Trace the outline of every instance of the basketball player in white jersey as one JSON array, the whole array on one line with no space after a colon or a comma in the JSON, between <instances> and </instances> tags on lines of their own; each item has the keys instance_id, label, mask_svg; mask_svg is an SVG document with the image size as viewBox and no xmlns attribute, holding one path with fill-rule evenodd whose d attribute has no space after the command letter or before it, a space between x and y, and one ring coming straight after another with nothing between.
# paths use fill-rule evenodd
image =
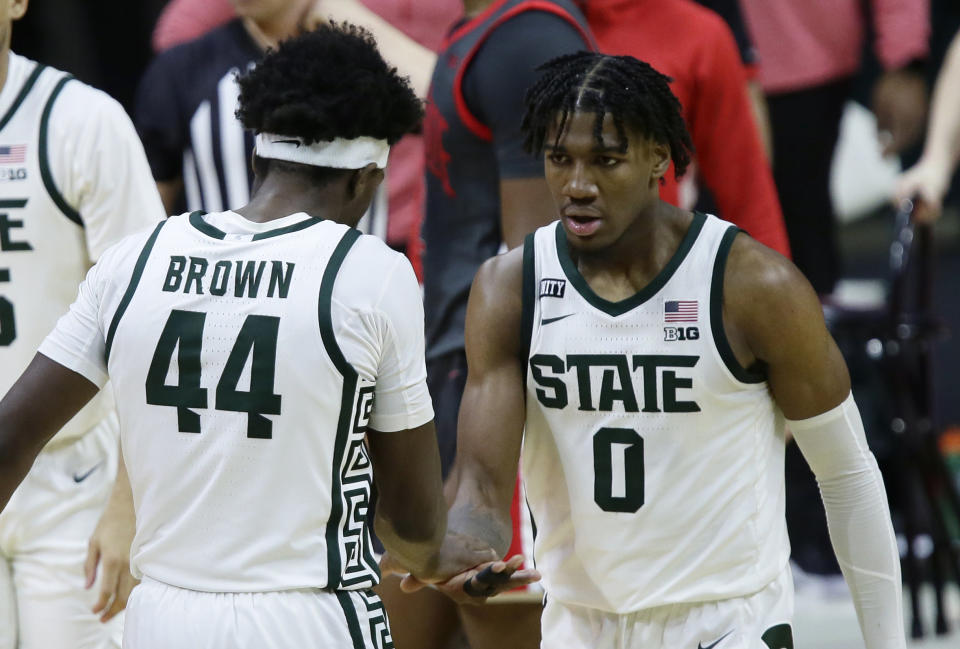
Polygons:
<instances>
[{"instance_id":1,"label":"basketball player in white jersey","mask_svg":"<svg viewBox=\"0 0 960 649\"><path fill-rule=\"evenodd\" d=\"M326 27L284 43L241 79L240 120L257 133L255 190L251 203L235 211L181 214L112 246L87 276L77 299L0 406L0 506L4 502L47 437L87 402L110 375L121 425L123 450L137 516L130 567L141 582L130 597L124 631L124 647L190 648L392 647L385 615L373 588L380 578L370 539L375 477L377 486L376 531L396 562L419 577L438 581L483 563L506 568L484 543L436 556L447 526L431 407L425 380L423 317L418 285L409 262L378 239L353 230L381 181L390 144L417 126L423 109L408 85L379 55L370 36L354 27ZM512 581L525 584L522 571Z\"/></svg>"},{"instance_id":2,"label":"basketball player in white jersey","mask_svg":"<svg viewBox=\"0 0 960 649\"><path fill-rule=\"evenodd\" d=\"M0 395L5 394L33 358L37 347L72 301L87 270L110 244L163 218L164 213L141 146L130 121L120 105L104 93L74 80L67 74L10 52L11 23L26 12L27 0L1 0L0 5L0 375ZM0 649L88 649L119 646L123 616L113 617L121 610L134 583L127 565L133 523L111 513L103 516L117 471L118 428L109 397L95 398L75 417L65 423L43 450L23 484L0 517ZM102 567L96 589L90 587L101 555ZM123 489L115 496L122 502Z\"/></svg>"},{"instance_id":3,"label":"basketball player in white jersey","mask_svg":"<svg viewBox=\"0 0 960 649\"><path fill-rule=\"evenodd\" d=\"M545 174L561 219L529 236L524 247L486 262L473 283L466 332L469 372L460 417L455 499L449 513L449 529L504 549L509 539L513 470L521 449L527 497L537 526L535 557L546 592L542 648L792 649L793 590L784 517L784 430L786 421L820 483L834 548L853 597L867 649L904 648L899 560L880 473L868 448L843 359L825 327L815 292L791 263L718 218L679 209L658 199L658 183L672 164L681 175L689 161L690 141L668 79L637 59L584 53L554 59L528 94L524 126L530 150L545 151Z\"/></svg>"}]
</instances>

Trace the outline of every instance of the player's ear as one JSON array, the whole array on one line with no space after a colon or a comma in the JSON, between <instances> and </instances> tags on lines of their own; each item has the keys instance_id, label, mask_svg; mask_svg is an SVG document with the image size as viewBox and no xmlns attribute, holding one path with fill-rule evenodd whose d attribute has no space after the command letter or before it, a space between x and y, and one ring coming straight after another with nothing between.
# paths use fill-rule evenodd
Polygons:
<instances>
[{"instance_id":1,"label":"player's ear","mask_svg":"<svg viewBox=\"0 0 960 649\"><path fill-rule=\"evenodd\" d=\"M651 142L649 150L654 162L651 175L651 180L656 181L660 179L666 174L671 162L671 151L669 146L665 144L657 142Z\"/></svg>"},{"instance_id":2,"label":"player's ear","mask_svg":"<svg viewBox=\"0 0 960 649\"><path fill-rule=\"evenodd\" d=\"M26 12L28 4L28 0L5 0L9 2L9 15L12 20L18 20L24 16Z\"/></svg>"},{"instance_id":3,"label":"player's ear","mask_svg":"<svg viewBox=\"0 0 960 649\"><path fill-rule=\"evenodd\" d=\"M356 171L352 176L349 182L348 187L349 194L351 199L369 197L368 200L372 200L373 195L377 188L383 180L385 175L383 169L378 168L375 163L369 163L363 168Z\"/></svg>"}]
</instances>

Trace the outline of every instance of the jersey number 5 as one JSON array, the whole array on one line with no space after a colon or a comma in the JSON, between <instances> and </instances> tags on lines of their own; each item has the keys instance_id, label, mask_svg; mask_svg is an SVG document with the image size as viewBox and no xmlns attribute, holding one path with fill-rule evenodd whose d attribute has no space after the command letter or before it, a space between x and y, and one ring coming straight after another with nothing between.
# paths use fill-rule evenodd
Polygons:
<instances>
[{"instance_id":1,"label":"jersey number 5","mask_svg":"<svg viewBox=\"0 0 960 649\"><path fill-rule=\"evenodd\" d=\"M274 393L276 354L279 318L270 316L248 315L244 322L227 360L216 389L215 409L248 413L247 438L272 439L272 422L263 415L269 414L278 415L281 411L281 396ZM201 345L206 313L178 310L172 310L160 336L146 379L146 402L152 405L177 407L178 431L188 433L200 433L200 415L190 409L207 408L207 390L201 386ZM249 391L240 391L238 387L244 367L252 355ZM166 381L175 349L177 352L178 384L169 386Z\"/></svg>"},{"instance_id":2,"label":"jersey number 5","mask_svg":"<svg viewBox=\"0 0 960 649\"><path fill-rule=\"evenodd\" d=\"M600 428L593 438L593 454L595 474L594 487L594 500L601 509L608 512L625 513L636 513L644 502L644 455L643 438L632 428Z\"/></svg>"}]
</instances>

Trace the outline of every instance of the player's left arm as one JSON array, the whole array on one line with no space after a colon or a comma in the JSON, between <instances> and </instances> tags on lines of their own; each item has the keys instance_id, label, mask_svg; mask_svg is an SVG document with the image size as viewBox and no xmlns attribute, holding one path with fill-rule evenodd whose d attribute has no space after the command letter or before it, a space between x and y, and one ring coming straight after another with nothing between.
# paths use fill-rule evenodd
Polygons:
<instances>
[{"instance_id":1,"label":"player's left arm","mask_svg":"<svg viewBox=\"0 0 960 649\"><path fill-rule=\"evenodd\" d=\"M850 390L850 380L846 365L824 322L820 303L810 284L788 260L741 234L732 246L724 279L723 324L739 361L746 367L758 359L766 366L771 394L788 420L788 425L817 479L826 511L831 542L853 598L867 649L901 649L906 645L902 621L900 563L882 477L867 443L860 416Z\"/></svg>"},{"instance_id":2,"label":"player's left arm","mask_svg":"<svg viewBox=\"0 0 960 649\"><path fill-rule=\"evenodd\" d=\"M146 228L165 218L166 214L139 138L129 117L120 104L103 92L72 80L65 85L52 110L48 143L52 179L64 202L82 224L90 259L95 262L108 247L123 237Z\"/></svg>"}]
</instances>

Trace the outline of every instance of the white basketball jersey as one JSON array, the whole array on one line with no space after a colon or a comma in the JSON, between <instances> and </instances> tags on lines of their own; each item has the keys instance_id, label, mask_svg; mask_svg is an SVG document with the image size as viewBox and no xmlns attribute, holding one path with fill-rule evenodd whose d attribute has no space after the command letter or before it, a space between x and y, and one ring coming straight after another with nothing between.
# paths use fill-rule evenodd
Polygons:
<instances>
[{"instance_id":1,"label":"white basketball jersey","mask_svg":"<svg viewBox=\"0 0 960 649\"><path fill-rule=\"evenodd\" d=\"M71 76L10 53L10 70L18 72L27 65L21 84L9 77L3 93L6 112L0 119L0 396L6 393L30 362L41 342L73 300L80 282L91 265L80 216L67 203L54 184L50 169L47 131L54 100ZM110 413L108 398L97 396L56 435L58 442L80 437Z\"/></svg>"},{"instance_id":2,"label":"white basketball jersey","mask_svg":"<svg viewBox=\"0 0 960 649\"><path fill-rule=\"evenodd\" d=\"M527 413L523 459L527 496L536 525L535 556L549 598L620 614L670 604L718 600L757 592L778 576L787 561L789 550L784 518L783 418L770 396L763 376L739 367L721 326L724 261L738 229L714 217L697 213L677 251L658 276L638 294L614 304L598 296L590 288L569 255L565 233L560 223L541 228L528 238L524 250L524 325L530 336L527 375Z\"/></svg>"},{"instance_id":3,"label":"white basketball jersey","mask_svg":"<svg viewBox=\"0 0 960 649\"><path fill-rule=\"evenodd\" d=\"M333 222L296 214L263 224L252 223L231 212L207 215L197 212L170 218L149 233L128 238L106 253L83 285L77 302L40 351L96 381L105 368L110 377L120 419L123 452L130 476L137 516L136 536L131 551L133 572L177 587L216 592L248 592L303 588L362 589L376 585L379 575L370 540L372 469L363 439L368 425L385 432L421 426L433 417L426 388L419 289L408 262L377 239ZM411 335L397 335L399 307L383 305L399 292Z\"/></svg>"}]
</instances>

